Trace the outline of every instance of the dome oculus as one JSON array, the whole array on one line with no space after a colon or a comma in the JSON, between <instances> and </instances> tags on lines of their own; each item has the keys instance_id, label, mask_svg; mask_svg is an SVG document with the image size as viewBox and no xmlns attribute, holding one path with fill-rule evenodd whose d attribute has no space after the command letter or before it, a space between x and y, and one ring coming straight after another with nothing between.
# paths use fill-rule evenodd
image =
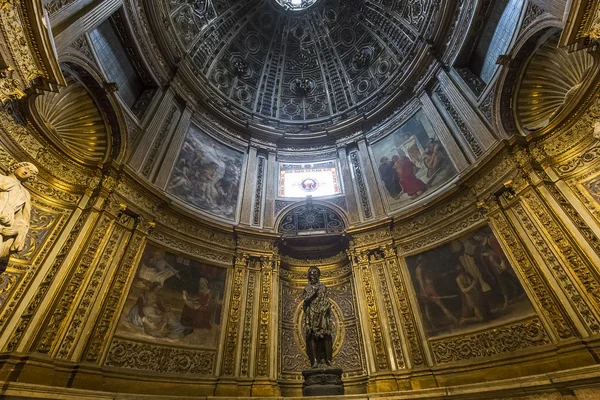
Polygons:
<instances>
[{"instance_id":1,"label":"dome oculus","mask_svg":"<svg viewBox=\"0 0 600 400\"><path fill-rule=\"evenodd\" d=\"M289 10L297 11L306 9L310 7L315 4L318 0L276 0L277 3L284 8L284 9Z\"/></svg>"}]
</instances>

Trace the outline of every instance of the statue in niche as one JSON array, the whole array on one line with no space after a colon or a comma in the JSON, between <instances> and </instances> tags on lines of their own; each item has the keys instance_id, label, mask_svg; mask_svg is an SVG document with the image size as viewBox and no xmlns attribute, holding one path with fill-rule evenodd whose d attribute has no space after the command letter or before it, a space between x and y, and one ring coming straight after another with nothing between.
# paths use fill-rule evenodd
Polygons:
<instances>
[{"instance_id":1,"label":"statue in niche","mask_svg":"<svg viewBox=\"0 0 600 400\"><path fill-rule=\"evenodd\" d=\"M331 303L327 296L327 289L325 285L320 282L320 271L317 267L311 266L308 272L308 282L303 291L303 303L305 336L307 353L312 368L317 368L325 365L330 367L332 359L332 349L333 345L332 334L332 320Z\"/></svg>"},{"instance_id":2,"label":"statue in niche","mask_svg":"<svg viewBox=\"0 0 600 400\"><path fill-rule=\"evenodd\" d=\"M0 273L4 272L7 266L11 254L20 252L25 248L26 240L26 236L29 230L31 211L31 200L29 191L23 185L24 182L31 182L37 177L38 169L32 164L28 162L22 162L9 166L8 175L0 175Z\"/></svg>"},{"instance_id":3,"label":"statue in niche","mask_svg":"<svg viewBox=\"0 0 600 400\"><path fill-rule=\"evenodd\" d=\"M302 371L304 382L302 392L304 396L319 396L344 395L344 385L342 379L343 369L331 367L333 352L333 337L332 304L327 295L327 288L320 280L320 269L312 265L308 271L308 284L304 287L303 296L304 326L307 354L312 368Z\"/></svg>"}]
</instances>

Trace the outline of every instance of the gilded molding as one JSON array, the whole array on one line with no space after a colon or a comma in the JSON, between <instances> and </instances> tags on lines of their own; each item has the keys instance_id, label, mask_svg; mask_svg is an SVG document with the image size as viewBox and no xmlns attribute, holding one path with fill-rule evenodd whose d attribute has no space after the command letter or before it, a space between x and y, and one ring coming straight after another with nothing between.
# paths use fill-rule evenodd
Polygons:
<instances>
[{"instance_id":1,"label":"gilded molding","mask_svg":"<svg viewBox=\"0 0 600 400\"><path fill-rule=\"evenodd\" d=\"M68 359L79 335L85 324L86 320L90 316L91 308L97 295L99 295L98 291L104 279L108 269L122 244L128 242L124 237L126 230L117 224L110 236L109 241L103 249L98 263L93 270L92 274L86 288L75 309L72 315L71 320L66 328L66 332L58 349L56 356L59 359Z\"/></svg>"},{"instance_id":2,"label":"gilded molding","mask_svg":"<svg viewBox=\"0 0 600 400\"><path fill-rule=\"evenodd\" d=\"M27 290L33 290L30 286L31 282L36 275L41 265L45 260L48 253L56 243L72 211L51 205L39 199L35 195L31 197L35 208L40 210L44 210L44 214L40 216L41 220L56 218L53 229L47 236L40 234L36 230L35 224L32 223L30 234L32 243L29 244L29 251L27 251L20 257L15 260L15 267L20 266L24 260L31 261L31 265L27 265L25 271L18 282L18 286L7 301L2 304L0 319L0 333L4 330L8 321L12 316L16 307L20 302Z\"/></svg>"},{"instance_id":3,"label":"gilded molding","mask_svg":"<svg viewBox=\"0 0 600 400\"><path fill-rule=\"evenodd\" d=\"M268 376L269 358L270 326L271 302L271 298L273 291L273 263L277 261L269 260L264 260L261 264L261 279L260 302L259 314L258 335L257 364L257 369L256 376Z\"/></svg>"},{"instance_id":4,"label":"gilded molding","mask_svg":"<svg viewBox=\"0 0 600 400\"><path fill-rule=\"evenodd\" d=\"M256 271L249 271L248 276L246 298L246 305L244 319L244 326L242 336L242 352L240 362L240 376L249 376L250 360L250 353L252 341L253 324L252 323L254 318L253 309L254 311Z\"/></svg>"},{"instance_id":5,"label":"gilded molding","mask_svg":"<svg viewBox=\"0 0 600 400\"><path fill-rule=\"evenodd\" d=\"M28 304L10 338L2 351L11 352L15 351L25 332L28 328L32 318L46 296L48 292L49 288L66 258L80 232L92 211L88 210L81 214L73 227L51 266L48 270L43 280L38 287L35 294Z\"/></svg>"},{"instance_id":6,"label":"gilded molding","mask_svg":"<svg viewBox=\"0 0 600 400\"><path fill-rule=\"evenodd\" d=\"M386 262L381 262L372 266L376 269L379 280L379 287L382 297L390 330L391 343L393 348L396 361L399 369L403 369L406 368L402 347L402 342L400 338L400 332L396 320L392 303L392 298L388 286L385 272ZM389 262L393 262L393 260L385 260Z\"/></svg>"},{"instance_id":7,"label":"gilded molding","mask_svg":"<svg viewBox=\"0 0 600 400\"><path fill-rule=\"evenodd\" d=\"M47 353L51 351L55 343L57 336L65 323L67 322L71 307L75 301L87 277L88 272L98 256L99 252L103 249L102 243L105 239L107 233L114 222L114 220L110 217L106 215L101 217L100 221L94 227L94 232L87 246L70 279L62 296L53 312L51 317L47 324L38 344L36 350L42 353Z\"/></svg>"},{"instance_id":8,"label":"gilded molding","mask_svg":"<svg viewBox=\"0 0 600 400\"><path fill-rule=\"evenodd\" d=\"M362 287L366 303L364 306L367 313L373 346L374 355L376 360L378 370L388 370L389 366L383 336L381 323L378 310L375 290L374 285L374 280L371 272L372 266L369 262L367 254L356 254L357 262L357 267L360 272Z\"/></svg>"},{"instance_id":9,"label":"gilded molding","mask_svg":"<svg viewBox=\"0 0 600 400\"><path fill-rule=\"evenodd\" d=\"M515 215L519 218L521 224L525 229L529 237L543 257L550 268L554 277L557 281L577 311L579 316L591 332L597 333L600 328L599 322L593 311L587 305L585 299L579 292L571 280L568 274L547 244L542 236L529 217L524 208L521 204L516 204L514 208Z\"/></svg>"},{"instance_id":10,"label":"gilded molding","mask_svg":"<svg viewBox=\"0 0 600 400\"><path fill-rule=\"evenodd\" d=\"M222 375L234 375L236 362L236 356L235 356L238 338L242 296L244 291L244 278L246 270L247 258L243 256L236 258L236 265L233 272L233 281L229 306L229 317L227 322L226 335L224 346L224 353Z\"/></svg>"},{"instance_id":11,"label":"gilded molding","mask_svg":"<svg viewBox=\"0 0 600 400\"><path fill-rule=\"evenodd\" d=\"M507 252L510 253L515 261L514 267L521 273L525 281L531 289L537 302L557 333L559 338L566 339L576 336L568 319L554 297L545 279L537 268L531 261L526 251L521 243L514 233L505 216L501 213L497 213L489 219L495 229L506 245Z\"/></svg>"},{"instance_id":12,"label":"gilded molding","mask_svg":"<svg viewBox=\"0 0 600 400\"><path fill-rule=\"evenodd\" d=\"M391 280L394 286L400 316L406 337L409 350L413 365L418 367L425 364L425 360L420 340L416 321L407 292L406 286L400 270L400 266L396 257L387 259L387 267L390 274ZM392 248L389 251L395 252Z\"/></svg>"},{"instance_id":13,"label":"gilded molding","mask_svg":"<svg viewBox=\"0 0 600 400\"><path fill-rule=\"evenodd\" d=\"M597 277L588 264L580 255L570 242L561 228L551 215L549 210L544 206L537 195L530 190L521 197L529 209L536 218L547 234L547 237L552 240L554 244L560 253L562 258L579 282L580 287L582 287L594 303L596 309L600 309L600 283ZM598 320L594 318L593 322L590 326L590 321L586 320L589 328L596 334L600 329ZM588 315L588 318L592 317Z\"/></svg>"},{"instance_id":14,"label":"gilded molding","mask_svg":"<svg viewBox=\"0 0 600 400\"><path fill-rule=\"evenodd\" d=\"M119 306L126 295L126 290L128 287L128 283L136 266L145 244L145 235L138 232L136 232L130 242L122 262L111 284L111 287L99 316L95 327L90 336L88 347L85 353L84 359L89 362L96 362L100 359L103 347L106 345L107 336L113 324L115 324L119 314Z\"/></svg>"}]
</instances>

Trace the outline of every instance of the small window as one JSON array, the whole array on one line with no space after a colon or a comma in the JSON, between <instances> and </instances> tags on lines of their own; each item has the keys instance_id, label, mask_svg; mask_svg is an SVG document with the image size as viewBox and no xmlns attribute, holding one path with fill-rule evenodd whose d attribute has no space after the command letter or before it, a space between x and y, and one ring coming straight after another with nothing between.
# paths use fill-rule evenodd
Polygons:
<instances>
[{"instance_id":1,"label":"small window","mask_svg":"<svg viewBox=\"0 0 600 400\"><path fill-rule=\"evenodd\" d=\"M293 164L289 163L280 163L279 188L279 197L293 197L297 198L309 196L318 197L336 195L342 193L336 161L326 161L328 162Z\"/></svg>"},{"instance_id":2,"label":"small window","mask_svg":"<svg viewBox=\"0 0 600 400\"><path fill-rule=\"evenodd\" d=\"M157 87L147 70L136 49L131 45L132 41L128 32L123 25L125 18L122 11L118 11L92 31L89 35L100 65L105 74L108 81L116 83L118 87L118 95L134 114L140 118L145 114L156 91Z\"/></svg>"},{"instance_id":3,"label":"small window","mask_svg":"<svg viewBox=\"0 0 600 400\"><path fill-rule=\"evenodd\" d=\"M470 65L472 72L479 76L486 84L490 82L498 66L496 63L500 55L505 54L511 41L519 19L520 12L524 2L521 0L503 0L495 3L473 55L471 59Z\"/></svg>"}]
</instances>

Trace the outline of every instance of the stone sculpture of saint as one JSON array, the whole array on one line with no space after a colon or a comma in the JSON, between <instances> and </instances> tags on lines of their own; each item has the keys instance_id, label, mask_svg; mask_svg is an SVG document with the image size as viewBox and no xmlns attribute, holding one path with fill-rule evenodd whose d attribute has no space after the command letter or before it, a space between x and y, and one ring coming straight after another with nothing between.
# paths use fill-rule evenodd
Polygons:
<instances>
[{"instance_id":1,"label":"stone sculpture of saint","mask_svg":"<svg viewBox=\"0 0 600 400\"><path fill-rule=\"evenodd\" d=\"M4 272L7 266L10 255L21 251L25 248L26 236L29 230L31 211L31 201L30 194L22 183L35 180L39 170L32 164L28 162L21 162L11 166L8 171L8 176L0 175L0 273Z\"/></svg>"},{"instance_id":2,"label":"stone sculpture of saint","mask_svg":"<svg viewBox=\"0 0 600 400\"><path fill-rule=\"evenodd\" d=\"M314 266L309 268L308 275L308 282L303 291L303 298L304 324L307 353L312 368L317 368L324 365L330 366L332 359L332 347L333 343L332 336L332 318L331 303L328 298L326 286L320 282L320 270Z\"/></svg>"}]
</instances>

